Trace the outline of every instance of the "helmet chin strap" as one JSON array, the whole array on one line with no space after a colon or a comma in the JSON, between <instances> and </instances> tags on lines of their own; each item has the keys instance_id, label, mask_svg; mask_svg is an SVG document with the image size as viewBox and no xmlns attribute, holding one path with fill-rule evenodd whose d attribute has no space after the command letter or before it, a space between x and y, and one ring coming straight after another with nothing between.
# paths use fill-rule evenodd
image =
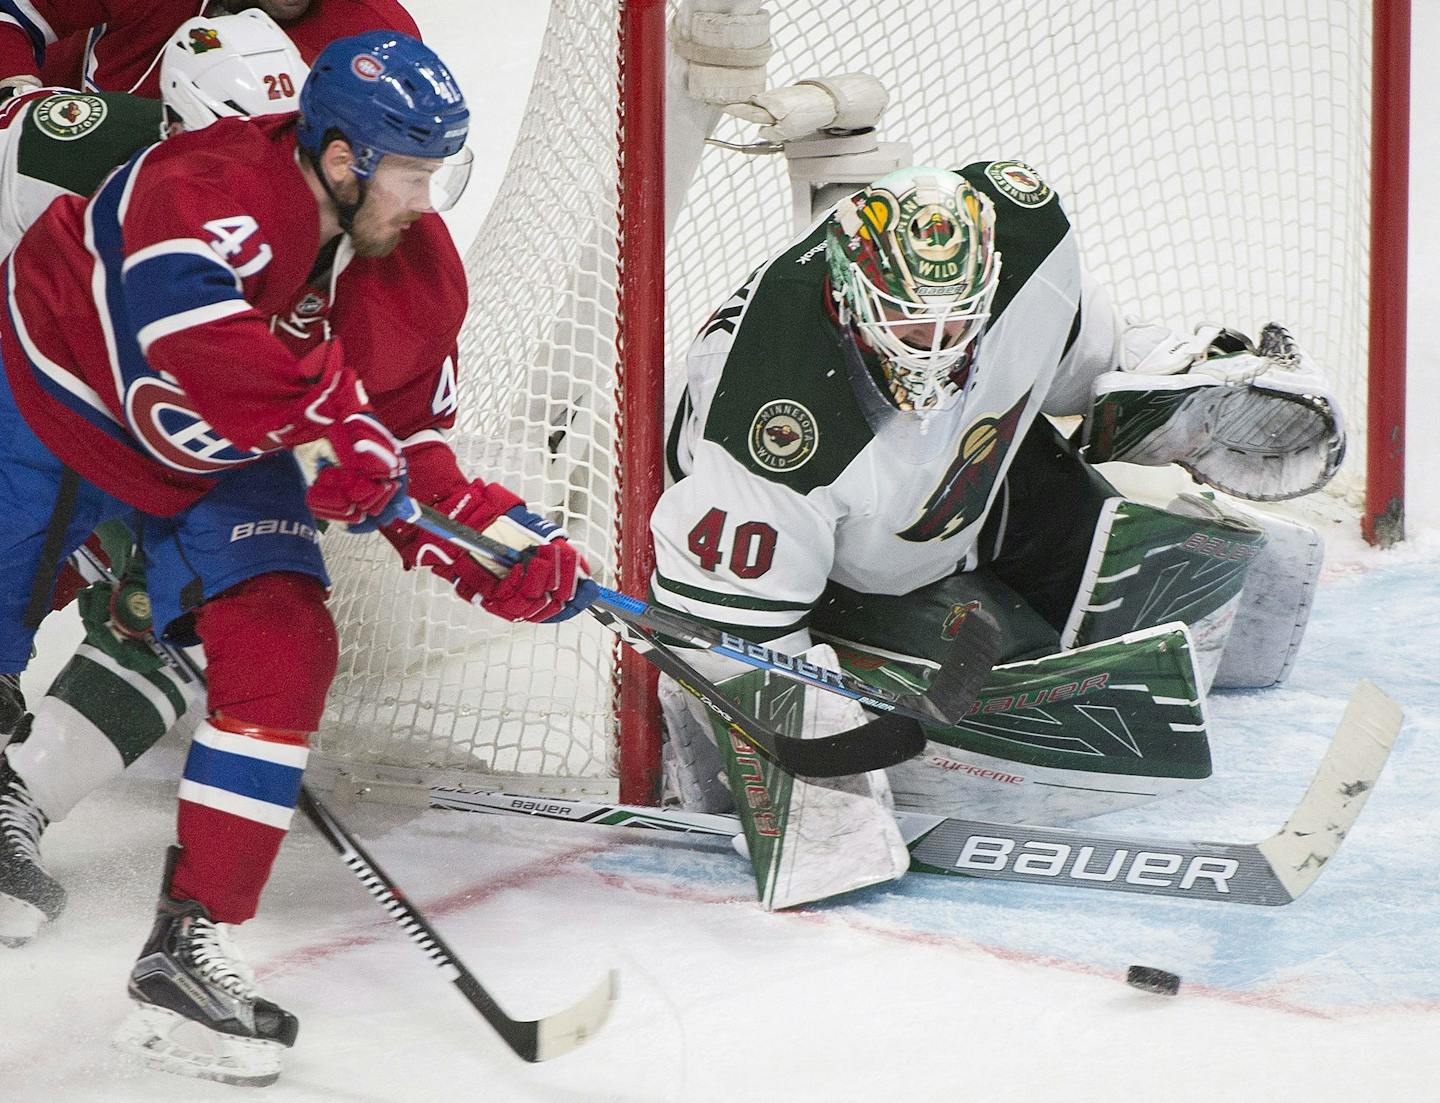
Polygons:
<instances>
[{"instance_id":1,"label":"helmet chin strap","mask_svg":"<svg viewBox=\"0 0 1440 1103\"><path fill-rule=\"evenodd\" d=\"M356 176L358 187L358 200L353 203L346 203L340 199L322 172L320 176L323 189L336 207L340 227L347 234L351 232L355 216L365 200L368 182L365 178Z\"/></svg>"},{"instance_id":2,"label":"helmet chin strap","mask_svg":"<svg viewBox=\"0 0 1440 1103\"><path fill-rule=\"evenodd\" d=\"M347 203L340 198L332 186L319 160L306 151L305 156L309 160L326 195L336 207L338 221L342 231L348 234L352 229L354 219L365 199L368 186L368 179L355 174L358 186L358 200L353 203Z\"/></svg>"}]
</instances>

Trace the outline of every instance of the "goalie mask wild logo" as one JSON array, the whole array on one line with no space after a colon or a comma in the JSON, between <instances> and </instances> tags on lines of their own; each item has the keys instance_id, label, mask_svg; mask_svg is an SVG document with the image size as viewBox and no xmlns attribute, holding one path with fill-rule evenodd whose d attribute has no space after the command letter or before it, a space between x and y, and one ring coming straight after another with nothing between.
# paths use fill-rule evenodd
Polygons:
<instances>
[{"instance_id":1,"label":"goalie mask wild logo","mask_svg":"<svg viewBox=\"0 0 1440 1103\"><path fill-rule=\"evenodd\" d=\"M916 543L937 539L949 539L982 515L1005 457L1031 393L1027 391L1009 411L999 416L987 415L978 418L967 427L961 436L955 457L940 484L927 499L919 518L898 534L899 538Z\"/></svg>"}]
</instances>

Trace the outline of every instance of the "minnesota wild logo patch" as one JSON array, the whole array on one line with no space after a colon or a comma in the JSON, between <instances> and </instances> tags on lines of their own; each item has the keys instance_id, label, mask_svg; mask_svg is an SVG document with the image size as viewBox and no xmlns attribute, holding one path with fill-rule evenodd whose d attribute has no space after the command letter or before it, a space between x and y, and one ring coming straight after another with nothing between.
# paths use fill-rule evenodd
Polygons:
<instances>
[{"instance_id":1,"label":"minnesota wild logo patch","mask_svg":"<svg viewBox=\"0 0 1440 1103\"><path fill-rule=\"evenodd\" d=\"M85 95L58 95L46 98L34 106L31 116L35 124L43 133L59 141L69 141L79 139L100 125L108 113L107 105L101 98Z\"/></svg>"},{"instance_id":2,"label":"minnesota wild logo patch","mask_svg":"<svg viewBox=\"0 0 1440 1103\"><path fill-rule=\"evenodd\" d=\"M1054 197L1054 193L1033 168L1023 162L1010 160L994 161L985 168L986 175L1000 192L1012 201L1024 207L1039 207L1049 202Z\"/></svg>"},{"instance_id":3,"label":"minnesota wild logo patch","mask_svg":"<svg viewBox=\"0 0 1440 1103\"><path fill-rule=\"evenodd\" d=\"M818 442L818 428L814 417L806 407L794 401L781 399L766 403L756 414L748 435L749 453L756 463L767 470L778 472L794 471L808 461L815 453Z\"/></svg>"}]
</instances>

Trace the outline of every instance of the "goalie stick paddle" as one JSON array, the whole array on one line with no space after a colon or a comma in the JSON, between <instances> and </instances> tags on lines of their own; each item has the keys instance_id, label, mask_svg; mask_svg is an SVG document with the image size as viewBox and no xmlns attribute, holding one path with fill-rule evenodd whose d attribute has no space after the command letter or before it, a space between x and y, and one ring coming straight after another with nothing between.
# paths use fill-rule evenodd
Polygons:
<instances>
[{"instance_id":1,"label":"goalie stick paddle","mask_svg":"<svg viewBox=\"0 0 1440 1103\"><path fill-rule=\"evenodd\" d=\"M531 1063L559 1057L583 1044L603 1026L618 995L618 974L613 970L587 995L567 1009L537 1020L517 1020L508 1015L459 959L441 937L350 834L307 787L302 787L299 807L342 858L344 863L395 921L488 1022L516 1055Z\"/></svg>"},{"instance_id":2,"label":"goalie stick paddle","mask_svg":"<svg viewBox=\"0 0 1440 1103\"><path fill-rule=\"evenodd\" d=\"M852 775L893 766L924 751L926 734L917 720L888 714L841 733L810 739L788 736L765 724L735 703L652 634L613 615L609 609L592 604L590 612L622 640L671 677L759 753L792 775L807 777L831 777Z\"/></svg>"},{"instance_id":3,"label":"goalie stick paddle","mask_svg":"<svg viewBox=\"0 0 1440 1103\"><path fill-rule=\"evenodd\" d=\"M1175 897L1209 902L1277 906L1293 902L1318 879L1358 817L1388 759L1403 718L1398 705L1371 683L1361 680L1308 789L1279 832L1258 843L1177 842L1046 827L1011 825L902 812L895 816L911 853L911 871ZM733 837L742 831L737 816L512 795L441 784L428 789L431 807L698 835Z\"/></svg>"},{"instance_id":4,"label":"goalie stick paddle","mask_svg":"<svg viewBox=\"0 0 1440 1103\"><path fill-rule=\"evenodd\" d=\"M584 1043L603 1026L618 995L618 974L613 970L590 993L570 1007L539 1020L515 1020L506 1013L419 912L306 784L302 784L298 807L339 854L343 862L398 925L422 949L519 1057L532 1063L558 1057ZM143 639L186 680L206 684L203 670L185 651L147 631ZM78 551L93 571L113 584L119 581L107 563L82 546Z\"/></svg>"}]
</instances>

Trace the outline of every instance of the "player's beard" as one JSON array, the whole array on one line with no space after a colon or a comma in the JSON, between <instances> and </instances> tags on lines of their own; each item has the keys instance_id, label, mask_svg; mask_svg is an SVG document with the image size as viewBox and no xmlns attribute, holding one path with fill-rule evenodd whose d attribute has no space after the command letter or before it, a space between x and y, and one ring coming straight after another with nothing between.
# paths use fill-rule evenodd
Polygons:
<instances>
[{"instance_id":1,"label":"player's beard","mask_svg":"<svg viewBox=\"0 0 1440 1103\"><path fill-rule=\"evenodd\" d=\"M395 221L384 219L372 203L362 203L355 215L349 232L355 254L362 257L387 257L399 243L403 229L396 226Z\"/></svg>"}]
</instances>

